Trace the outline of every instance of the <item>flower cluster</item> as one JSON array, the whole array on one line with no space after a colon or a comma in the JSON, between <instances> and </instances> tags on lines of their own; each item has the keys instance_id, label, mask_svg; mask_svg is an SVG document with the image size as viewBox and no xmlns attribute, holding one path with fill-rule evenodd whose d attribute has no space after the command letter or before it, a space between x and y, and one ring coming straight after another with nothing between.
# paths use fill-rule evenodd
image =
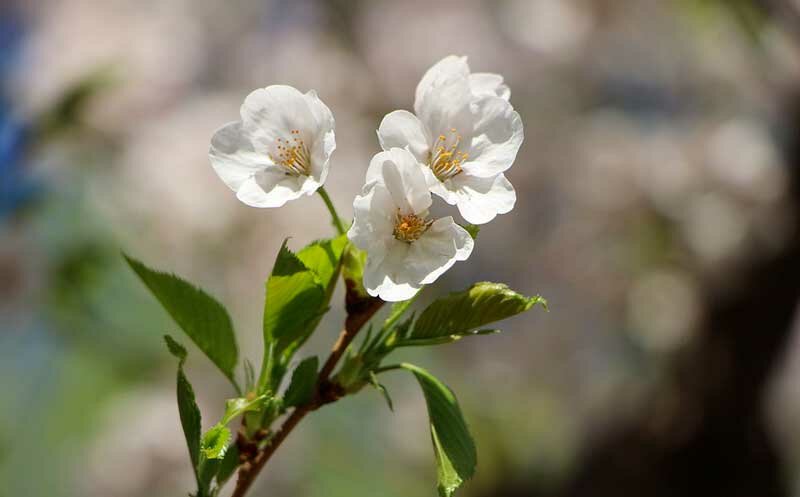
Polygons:
<instances>
[{"instance_id":1,"label":"flower cluster","mask_svg":"<svg viewBox=\"0 0 800 497\"><path fill-rule=\"evenodd\" d=\"M368 168L365 185L354 201L354 221L347 234L353 244L368 254L363 280L367 293L390 302L410 299L422 286L433 282L456 262L468 259L474 245L469 233L450 217L431 218L432 193L457 208L462 217L471 224L484 224L514 208L516 193L503 173L512 166L523 139L522 120L509 102L510 92L499 74L471 73L465 57L448 56L429 69L417 86L413 112L395 110L384 117L377 132L382 152L375 154ZM328 173L330 157L335 148L334 119L329 109L313 91L303 94L289 86L272 86L252 92L241 107L241 121L227 124L214 134L209 154L215 171L243 203L257 207L278 207L305 194L310 195L322 187Z\"/></svg>"}]
</instances>

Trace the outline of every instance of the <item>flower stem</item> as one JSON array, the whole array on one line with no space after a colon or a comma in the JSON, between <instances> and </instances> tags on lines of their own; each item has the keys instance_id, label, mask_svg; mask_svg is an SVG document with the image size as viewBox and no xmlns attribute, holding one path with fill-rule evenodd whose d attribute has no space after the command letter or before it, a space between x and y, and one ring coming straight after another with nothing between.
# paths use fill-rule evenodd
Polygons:
<instances>
[{"instance_id":1,"label":"flower stem","mask_svg":"<svg viewBox=\"0 0 800 497\"><path fill-rule=\"evenodd\" d=\"M324 187L320 186L317 191L322 198L332 217L332 221L337 230L338 234L341 235L345 233L345 230L341 220L327 192Z\"/></svg>"}]
</instances>

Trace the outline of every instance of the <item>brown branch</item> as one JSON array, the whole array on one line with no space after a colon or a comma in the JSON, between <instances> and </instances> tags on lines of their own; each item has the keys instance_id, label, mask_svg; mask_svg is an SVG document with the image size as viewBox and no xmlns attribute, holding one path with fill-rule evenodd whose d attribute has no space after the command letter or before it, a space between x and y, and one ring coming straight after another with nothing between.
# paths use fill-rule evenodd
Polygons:
<instances>
[{"instance_id":1,"label":"brown branch","mask_svg":"<svg viewBox=\"0 0 800 497\"><path fill-rule=\"evenodd\" d=\"M313 410L308 406L296 408L284 423L265 448L259 452L252 460L244 462L239 470L236 487L231 497L243 497L250 488L256 477L282 443L302 419L307 414Z\"/></svg>"},{"instance_id":2,"label":"brown branch","mask_svg":"<svg viewBox=\"0 0 800 497\"><path fill-rule=\"evenodd\" d=\"M358 311L354 313L349 313L345 323L345 327L340 334L319 374L319 382L327 382L336 365L358 332L363 326L375 313L382 305L384 301L374 298L363 300L363 305L359 307Z\"/></svg>"},{"instance_id":3,"label":"brown branch","mask_svg":"<svg viewBox=\"0 0 800 497\"><path fill-rule=\"evenodd\" d=\"M257 476L283 442L305 416L309 413L325 405L336 401L344 395L341 387L328 379L349 345L363 326L382 306L383 302L376 298L354 298L348 285L346 306L348 311L345 327L331 350L330 354L319 373L314 397L312 401L305 405L296 407L264 448L256 453L254 457L249 457L240 466L237 482L232 497L243 497L249 489Z\"/></svg>"}]
</instances>

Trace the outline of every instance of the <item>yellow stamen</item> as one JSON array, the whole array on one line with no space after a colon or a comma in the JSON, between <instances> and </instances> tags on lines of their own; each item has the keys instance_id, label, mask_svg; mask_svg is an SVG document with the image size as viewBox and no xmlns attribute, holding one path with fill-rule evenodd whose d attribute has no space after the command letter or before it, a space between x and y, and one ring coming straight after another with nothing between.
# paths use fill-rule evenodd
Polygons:
<instances>
[{"instance_id":1,"label":"yellow stamen","mask_svg":"<svg viewBox=\"0 0 800 497\"><path fill-rule=\"evenodd\" d=\"M448 140L444 134L439 135L438 139L432 148L436 152L430 154L429 161L429 166L440 181L444 181L457 175L463 171L462 164L468 159L468 154L458 150L462 138L455 128L451 128L450 132L453 136L453 142L449 147L447 146Z\"/></svg>"},{"instance_id":2,"label":"yellow stamen","mask_svg":"<svg viewBox=\"0 0 800 497\"><path fill-rule=\"evenodd\" d=\"M292 136L291 141L277 137L276 142L277 157L270 153L268 153L269 158L276 164L284 168L287 175L298 176L303 175L308 176L310 173L310 155L309 150L303 139L299 137L300 131L293 128L290 132Z\"/></svg>"},{"instance_id":3,"label":"yellow stamen","mask_svg":"<svg viewBox=\"0 0 800 497\"><path fill-rule=\"evenodd\" d=\"M426 232L433 222L426 219L425 216L419 216L415 214L401 214L399 208L396 214L395 226L393 232L394 237L398 240L407 243L411 243L417 240Z\"/></svg>"}]
</instances>

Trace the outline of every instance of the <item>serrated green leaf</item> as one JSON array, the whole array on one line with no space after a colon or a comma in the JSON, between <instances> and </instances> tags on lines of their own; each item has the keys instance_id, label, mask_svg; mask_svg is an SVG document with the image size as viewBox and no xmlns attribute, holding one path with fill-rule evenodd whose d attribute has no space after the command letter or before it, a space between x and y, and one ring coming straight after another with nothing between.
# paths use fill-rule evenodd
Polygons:
<instances>
[{"instance_id":1,"label":"serrated green leaf","mask_svg":"<svg viewBox=\"0 0 800 497\"><path fill-rule=\"evenodd\" d=\"M271 354L275 363L273 367L287 363L296 349L308 338L317 322L325 304L326 289L316 274L306 266L294 253L289 250L284 242L277 257L273 271L266 284L266 294L263 326L265 345L265 354ZM274 387L279 378L272 377Z\"/></svg>"},{"instance_id":2,"label":"serrated green leaf","mask_svg":"<svg viewBox=\"0 0 800 497\"><path fill-rule=\"evenodd\" d=\"M437 479L438 483L437 488L440 497L449 497L461 486L465 479L458 472L447 455L434 426L431 424L431 437L434 448L434 452L437 465Z\"/></svg>"},{"instance_id":3,"label":"serrated green leaf","mask_svg":"<svg viewBox=\"0 0 800 497\"><path fill-rule=\"evenodd\" d=\"M205 458L210 459L221 459L224 455L232 435L230 429L221 424L217 424L202 436L201 451Z\"/></svg>"},{"instance_id":4,"label":"serrated green leaf","mask_svg":"<svg viewBox=\"0 0 800 497\"><path fill-rule=\"evenodd\" d=\"M175 275L152 270L137 260L125 255L126 261L174 320L190 338L236 387L234 371L239 356L231 320L225 308L216 300L201 289Z\"/></svg>"},{"instance_id":5,"label":"serrated green leaf","mask_svg":"<svg viewBox=\"0 0 800 497\"><path fill-rule=\"evenodd\" d=\"M193 466L197 466L199 460L201 424L201 415L195 399L195 395L191 385L184 373L182 368L179 368L177 378L177 400L180 418L190 456Z\"/></svg>"},{"instance_id":6,"label":"serrated green leaf","mask_svg":"<svg viewBox=\"0 0 800 497\"><path fill-rule=\"evenodd\" d=\"M206 488L203 484L199 469L201 444L201 414L196 402L194 391L183 370L183 366L187 353L185 348L169 336L165 335L165 341L171 353L179 359L176 386L176 392L179 415L187 446L193 471L198 485L198 495L203 495Z\"/></svg>"},{"instance_id":7,"label":"serrated green leaf","mask_svg":"<svg viewBox=\"0 0 800 497\"><path fill-rule=\"evenodd\" d=\"M284 396L284 405L287 407L293 407L306 404L312 400L317 379L318 373L318 360L316 356L305 358L296 368L292 375L291 382Z\"/></svg>"},{"instance_id":8,"label":"serrated green leaf","mask_svg":"<svg viewBox=\"0 0 800 497\"><path fill-rule=\"evenodd\" d=\"M474 443L462 414L456 398L450 389L427 371L411 364L403 363L401 367L413 373L417 379L424 394L429 414L431 435L437 462L438 485L440 497L449 497L466 480L473 476L477 462L477 455Z\"/></svg>"},{"instance_id":9,"label":"serrated green leaf","mask_svg":"<svg viewBox=\"0 0 800 497\"><path fill-rule=\"evenodd\" d=\"M529 297L516 293L503 284L483 282L476 284L464 291L452 293L435 301L424 310L415 323L407 338L413 340L456 336L456 337L469 335L482 326L525 312L535 305L540 304L546 307L546 301L539 296Z\"/></svg>"}]
</instances>

